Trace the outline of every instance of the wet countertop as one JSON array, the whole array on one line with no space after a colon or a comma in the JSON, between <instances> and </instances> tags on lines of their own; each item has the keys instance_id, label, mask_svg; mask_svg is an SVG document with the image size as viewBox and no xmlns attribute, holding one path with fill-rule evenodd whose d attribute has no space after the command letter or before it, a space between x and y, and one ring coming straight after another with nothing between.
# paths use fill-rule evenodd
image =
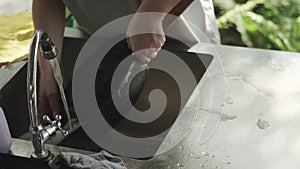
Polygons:
<instances>
[{"instance_id":1,"label":"wet countertop","mask_svg":"<svg viewBox=\"0 0 300 169\"><path fill-rule=\"evenodd\" d=\"M197 44L190 50L193 51L213 54L215 57L207 72L198 85L200 96L200 108L198 114L194 117L194 125L191 126L187 124L192 122L182 120L181 124L171 130L170 133L174 130L173 135L169 135L170 138L174 137L180 130L184 132L188 130L189 134L176 146L166 153L157 156L147 161L128 163L128 168L181 168L194 169L198 168L213 169L221 168L224 169L251 169L255 168L274 169L296 169L300 167L300 161L298 160L300 153L300 137L299 133L300 109L300 53L296 53L236 47L207 45L203 44ZM165 144L169 144L174 140L165 138ZM193 95L190 100L195 99Z\"/></svg>"},{"instance_id":2,"label":"wet countertop","mask_svg":"<svg viewBox=\"0 0 300 169\"><path fill-rule=\"evenodd\" d=\"M300 53L296 53L225 46L219 46L204 44L199 44L192 47L191 51L211 53L215 56L213 61L205 75L198 85L197 94L193 93L185 109L196 105L200 105L199 111L195 114L189 116L194 121L186 120L185 117L179 119L169 133L161 147L174 143L174 137L178 137L180 131L189 133L180 142L180 143L165 153L156 156L148 160L135 160L123 158L125 163L128 168L138 169L159 168L165 169L181 168L194 169L198 168L213 169L220 168L227 169L251 169L255 168L274 169L296 169L300 167L300 161L298 160L300 153L300 138L299 134L300 108ZM0 70L0 75L6 70L4 68ZM5 78L1 78L0 84L4 82ZM13 153L18 148L13 146ZM198 97L200 94L200 103ZM19 70L14 68L15 71Z\"/></svg>"}]
</instances>

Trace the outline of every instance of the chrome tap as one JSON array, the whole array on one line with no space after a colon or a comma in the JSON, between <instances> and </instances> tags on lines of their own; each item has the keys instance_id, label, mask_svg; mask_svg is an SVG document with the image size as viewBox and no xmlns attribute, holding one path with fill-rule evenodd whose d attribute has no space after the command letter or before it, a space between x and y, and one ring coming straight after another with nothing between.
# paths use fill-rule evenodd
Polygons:
<instances>
[{"instance_id":1,"label":"chrome tap","mask_svg":"<svg viewBox=\"0 0 300 169\"><path fill-rule=\"evenodd\" d=\"M41 53L44 58L48 59L52 59L57 56L58 52L57 49L51 40L47 33L42 30L36 30L32 38L29 54L27 69L27 96L28 106L30 121L30 125L29 129L31 133L32 137L32 141L34 149L32 156L34 158L42 159L47 158L51 155L49 151L45 149L44 144L52 135L54 135L57 130L61 131L65 137L69 133L61 128L61 116L58 114L52 122L47 115L43 116L44 121L48 122L48 125L44 127L41 124L39 120L38 106L37 97L38 99L37 90L37 81L38 49L40 48Z\"/></svg>"}]
</instances>

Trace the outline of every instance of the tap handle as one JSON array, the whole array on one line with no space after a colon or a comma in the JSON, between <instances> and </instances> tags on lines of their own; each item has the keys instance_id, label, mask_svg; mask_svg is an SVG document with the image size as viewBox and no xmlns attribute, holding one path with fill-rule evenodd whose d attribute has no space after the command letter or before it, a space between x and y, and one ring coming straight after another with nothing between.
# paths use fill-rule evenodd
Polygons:
<instances>
[{"instance_id":1,"label":"tap handle","mask_svg":"<svg viewBox=\"0 0 300 169\"><path fill-rule=\"evenodd\" d=\"M52 122L51 119L48 117L50 116L44 115L43 118L43 120L49 123L49 124L53 124L53 120Z\"/></svg>"},{"instance_id":2,"label":"tap handle","mask_svg":"<svg viewBox=\"0 0 300 169\"><path fill-rule=\"evenodd\" d=\"M61 122L60 122L62 118L61 115L56 115L55 118L59 125L57 127L60 132L65 136L69 135L69 131L65 130L61 127Z\"/></svg>"},{"instance_id":3,"label":"tap handle","mask_svg":"<svg viewBox=\"0 0 300 169\"><path fill-rule=\"evenodd\" d=\"M55 118L57 121L61 121L62 118L61 115L56 115Z\"/></svg>"},{"instance_id":4,"label":"tap handle","mask_svg":"<svg viewBox=\"0 0 300 169\"><path fill-rule=\"evenodd\" d=\"M62 136L68 136L69 135L69 131L65 130L60 126L58 126L58 130L64 135Z\"/></svg>"},{"instance_id":5,"label":"tap handle","mask_svg":"<svg viewBox=\"0 0 300 169\"><path fill-rule=\"evenodd\" d=\"M57 115L55 116L55 120L53 121L48 117L50 116L44 115L43 118L44 121L48 122L51 126L55 126L57 129L58 130L65 136L69 135L69 131L65 130L61 127L61 122L60 122L62 118L61 115Z\"/></svg>"}]
</instances>

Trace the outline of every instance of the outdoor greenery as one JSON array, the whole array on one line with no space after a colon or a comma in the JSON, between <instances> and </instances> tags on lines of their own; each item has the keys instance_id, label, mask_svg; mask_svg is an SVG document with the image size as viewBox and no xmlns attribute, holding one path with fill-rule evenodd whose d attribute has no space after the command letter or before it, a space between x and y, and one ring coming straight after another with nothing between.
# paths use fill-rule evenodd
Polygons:
<instances>
[{"instance_id":1,"label":"outdoor greenery","mask_svg":"<svg viewBox=\"0 0 300 169\"><path fill-rule=\"evenodd\" d=\"M213 0L216 9L217 17L217 23L221 33L222 43L224 44L246 46L250 47L270 49L291 51L296 52L300 52L300 0Z\"/></svg>"}]
</instances>

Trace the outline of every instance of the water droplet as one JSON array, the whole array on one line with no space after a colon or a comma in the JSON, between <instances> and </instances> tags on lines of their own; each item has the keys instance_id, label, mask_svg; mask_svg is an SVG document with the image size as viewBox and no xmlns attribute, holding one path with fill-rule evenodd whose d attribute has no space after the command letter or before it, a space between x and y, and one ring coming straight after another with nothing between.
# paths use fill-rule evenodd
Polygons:
<instances>
[{"instance_id":1,"label":"water droplet","mask_svg":"<svg viewBox=\"0 0 300 169\"><path fill-rule=\"evenodd\" d=\"M206 124L204 124L200 127L205 128L206 128Z\"/></svg>"},{"instance_id":2,"label":"water droplet","mask_svg":"<svg viewBox=\"0 0 300 169\"><path fill-rule=\"evenodd\" d=\"M183 158L183 156L184 155L180 154L180 158Z\"/></svg>"},{"instance_id":3,"label":"water droplet","mask_svg":"<svg viewBox=\"0 0 300 169\"><path fill-rule=\"evenodd\" d=\"M284 66L276 62L272 62L272 64L271 68L277 70L277 71L282 69L282 66Z\"/></svg>"},{"instance_id":4,"label":"water droplet","mask_svg":"<svg viewBox=\"0 0 300 169\"><path fill-rule=\"evenodd\" d=\"M228 114L224 113L220 115L220 117L222 121L233 120L237 118L237 115L233 114Z\"/></svg>"},{"instance_id":5,"label":"water droplet","mask_svg":"<svg viewBox=\"0 0 300 169\"><path fill-rule=\"evenodd\" d=\"M194 157L194 153L192 153L191 152L190 157Z\"/></svg>"},{"instance_id":6,"label":"water droplet","mask_svg":"<svg viewBox=\"0 0 300 169\"><path fill-rule=\"evenodd\" d=\"M200 164L200 167L204 167L204 164Z\"/></svg>"},{"instance_id":7,"label":"water droplet","mask_svg":"<svg viewBox=\"0 0 300 169\"><path fill-rule=\"evenodd\" d=\"M200 155L194 154L193 158L196 159L200 159L202 157Z\"/></svg>"},{"instance_id":8,"label":"water droplet","mask_svg":"<svg viewBox=\"0 0 300 169\"><path fill-rule=\"evenodd\" d=\"M179 146L179 149L182 150L183 150L183 146Z\"/></svg>"},{"instance_id":9,"label":"water droplet","mask_svg":"<svg viewBox=\"0 0 300 169\"><path fill-rule=\"evenodd\" d=\"M228 163L230 164L230 162L225 160L223 160L223 163L229 164Z\"/></svg>"},{"instance_id":10,"label":"water droplet","mask_svg":"<svg viewBox=\"0 0 300 169\"><path fill-rule=\"evenodd\" d=\"M211 155L209 156L214 158L215 156L216 155Z\"/></svg>"},{"instance_id":11,"label":"water droplet","mask_svg":"<svg viewBox=\"0 0 300 169\"><path fill-rule=\"evenodd\" d=\"M226 100L226 103L229 104L233 104L234 102L229 96Z\"/></svg>"},{"instance_id":12,"label":"water droplet","mask_svg":"<svg viewBox=\"0 0 300 169\"><path fill-rule=\"evenodd\" d=\"M209 156L209 153L205 152L202 152L202 155L205 156Z\"/></svg>"},{"instance_id":13,"label":"water droplet","mask_svg":"<svg viewBox=\"0 0 300 169\"><path fill-rule=\"evenodd\" d=\"M184 166L182 164L178 163L176 163L176 166L180 168L183 168Z\"/></svg>"},{"instance_id":14,"label":"water droplet","mask_svg":"<svg viewBox=\"0 0 300 169\"><path fill-rule=\"evenodd\" d=\"M265 129L269 127L270 126L269 122L266 121L261 119L258 119L257 124L257 126L261 129Z\"/></svg>"},{"instance_id":15,"label":"water droplet","mask_svg":"<svg viewBox=\"0 0 300 169\"><path fill-rule=\"evenodd\" d=\"M171 169L171 166L168 165L167 168L170 169Z\"/></svg>"}]
</instances>

